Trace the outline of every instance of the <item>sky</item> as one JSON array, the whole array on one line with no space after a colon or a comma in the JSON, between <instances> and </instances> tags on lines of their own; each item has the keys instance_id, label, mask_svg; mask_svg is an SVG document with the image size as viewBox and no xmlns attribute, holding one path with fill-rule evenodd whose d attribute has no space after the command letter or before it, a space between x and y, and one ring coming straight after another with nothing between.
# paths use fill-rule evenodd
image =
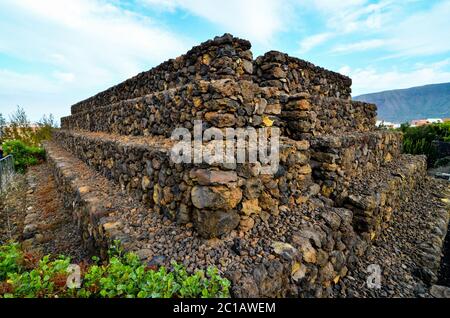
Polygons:
<instances>
[{"instance_id":1,"label":"sky","mask_svg":"<svg viewBox=\"0 0 450 318\"><path fill-rule=\"evenodd\" d=\"M252 41L254 58L270 50L277 50L349 76L353 79L353 95L450 81L450 0L435 1L429 0L230 0L222 1L198 0L0 0L0 111L6 118L19 105L25 109L31 120L36 121L44 114L52 113L56 118L69 115L71 105L167 60L183 54L193 46L225 32Z\"/></svg>"}]
</instances>

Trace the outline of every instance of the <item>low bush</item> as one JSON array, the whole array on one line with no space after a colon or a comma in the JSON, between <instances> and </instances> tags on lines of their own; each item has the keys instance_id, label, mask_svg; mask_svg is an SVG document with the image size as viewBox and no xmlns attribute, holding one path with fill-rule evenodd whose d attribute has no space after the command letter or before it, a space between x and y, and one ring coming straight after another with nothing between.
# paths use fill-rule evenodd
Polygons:
<instances>
[{"instance_id":1,"label":"low bush","mask_svg":"<svg viewBox=\"0 0 450 318\"><path fill-rule=\"evenodd\" d=\"M403 150L405 153L416 154L423 154L427 156L429 166L433 166L438 158L436 150L432 143L434 140L446 141L450 141L450 123L441 123L439 124L434 124L416 127L411 127L407 125L404 125L400 128L404 135L403 144Z\"/></svg>"},{"instance_id":2,"label":"low bush","mask_svg":"<svg viewBox=\"0 0 450 318\"><path fill-rule=\"evenodd\" d=\"M19 140L26 144L27 146L40 147L43 141L51 139L53 129L57 127L57 125L52 114L43 116L38 122L34 123L30 122L26 113L22 107L18 106L15 112L9 115L10 119L8 124L0 112L0 142L12 140Z\"/></svg>"},{"instance_id":3,"label":"low bush","mask_svg":"<svg viewBox=\"0 0 450 318\"><path fill-rule=\"evenodd\" d=\"M448 157L441 158L436 161L434 165L437 168L438 167L450 165L450 156L446 156Z\"/></svg>"},{"instance_id":4,"label":"low bush","mask_svg":"<svg viewBox=\"0 0 450 318\"><path fill-rule=\"evenodd\" d=\"M22 261L22 254L19 248L18 244L10 244L8 245L0 246L0 282L6 279L8 273L13 273L19 271L20 265L19 265Z\"/></svg>"},{"instance_id":5,"label":"low bush","mask_svg":"<svg viewBox=\"0 0 450 318\"><path fill-rule=\"evenodd\" d=\"M45 159L45 152L43 148L35 147L28 146L19 140L10 140L12 141L7 141L2 144L3 151L5 156L11 154L14 158L14 163L16 171L23 173L27 167L38 164L41 161Z\"/></svg>"},{"instance_id":6,"label":"low bush","mask_svg":"<svg viewBox=\"0 0 450 318\"><path fill-rule=\"evenodd\" d=\"M151 268L141 263L137 255L132 253L124 253L116 243L110 250L109 260L102 264L94 256L92 265L81 265L81 285L76 288L69 288L66 283L70 273L70 257L61 256L53 260L48 256L33 261L33 257L28 254L22 252L17 244L11 244L0 247L0 297L11 298L37 298L73 297L88 298L194 298L198 297L207 298L229 297L229 290L230 282L219 275L217 269L209 268L206 273L199 271L193 274L188 274L184 267L174 262L170 271L164 267L156 268Z\"/></svg>"}]
</instances>

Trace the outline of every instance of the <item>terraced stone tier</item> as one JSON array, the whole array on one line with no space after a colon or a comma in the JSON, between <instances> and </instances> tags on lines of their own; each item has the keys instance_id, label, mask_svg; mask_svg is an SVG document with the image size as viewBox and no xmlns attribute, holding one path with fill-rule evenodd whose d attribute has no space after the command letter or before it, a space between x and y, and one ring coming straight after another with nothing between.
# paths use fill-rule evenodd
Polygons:
<instances>
[{"instance_id":1,"label":"terraced stone tier","mask_svg":"<svg viewBox=\"0 0 450 318\"><path fill-rule=\"evenodd\" d=\"M376 105L351 100L332 97L320 97L303 93L287 95L286 99L282 101L280 117L281 121L280 125L284 135L297 140L308 139L312 136L317 136L325 134L339 134L349 132L363 132L370 131L375 129L377 110Z\"/></svg>"},{"instance_id":2,"label":"terraced stone tier","mask_svg":"<svg viewBox=\"0 0 450 318\"><path fill-rule=\"evenodd\" d=\"M127 200L117 192L110 191L108 183L105 179L96 178L92 172L78 160L52 143L47 142L44 146L46 151L46 158L53 170L54 176L58 187L58 191L62 194L63 201L65 206L73 210L73 218L77 223L82 238L86 249L93 254L98 254L105 258L108 247L115 240L127 241L127 237L120 232L121 224L115 214L117 214L117 207L122 206L122 212L126 213L123 207L127 205Z\"/></svg>"},{"instance_id":3,"label":"terraced stone tier","mask_svg":"<svg viewBox=\"0 0 450 318\"><path fill-rule=\"evenodd\" d=\"M394 214L388 228L377 238L377 242L369 247L363 257L359 257L350 270L348 276L341 281L339 288L335 289L336 297L365 298L428 298L436 295L429 287L437 282L437 275L443 252L445 252L444 240L447 232L450 213L450 183L444 180L426 177L413 191L409 197L399 202L400 206ZM382 288L378 289L370 288L366 283L368 266L378 264L382 267ZM437 283L442 285L442 281Z\"/></svg>"},{"instance_id":4,"label":"terraced stone tier","mask_svg":"<svg viewBox=\"0 0 450 318\"><path fill-rule=\"evenodd\" d=\"M176 163L170 160L170 150L174 142L160 137L132 137L112 135L103 133L87 133L61 130L54 133L54 139L58 144L101 173L118 184L132 196L155 210L183 224L193 222L200 233L206 237L220 236L231 231L251 216L266 219L271 215L277 216L281 205L293 206L305 203L310 195L311 173L307 152L309 145L307 141L294 141L282 137L280 148L280 166L275 175L260 175L261 164L219 164L215 165Z\"/></svg>"},{"instance_id":5,"label":"terraced stone tier","mask_svg":"<svg viewBox=\"0 0 450 318\"><path fill-rule=\"evenodd\" d=\"M351 92L351 79L340 74L316 66L311 63L295 58L279 52L271 51L253 61L250 42L226 34L203 43L193 48L184 55L166 62L146 72L141 73L136 76L72 106L72 114L79 113L123 101L133 99L157 92L186 85L195 80L212 80L228 78L235 80L251 80L263 87L270 87L288 94L305 93L312 95L349 99Z\"/></svg>"},{"instance_id":6,"label":"terraced stone tier","mask_svg":"<svg viewBox=\"0 0 450 318\"><path fill-rule=\"evenodd\" d=\"M382 166L378 169L354 179L349 184L348 189L343 189L335 200L335 204L346 208L352 211L354 215L353 224L356 232L361 233L364 238L372 240L376 238L382 230L387 227L394 213L402 213L397 211L402 201L407 201L413 189L422 183L426 175L426 160L425 156L402 155L388 164Z\"/></svg>"},{"instance_id":7,"label":"terraced stone tier","mask_svg":"<svg viewBox=\"0 0 450 318\"><path fill-rule=\"evenodd\" d=\"M116 185L87 167L84 163L53 143L47 143L45 147L63 198L67 206L73 208L75 218L79 223L83 236L87 243L103 253L108 243L115 239L120 239L125 249L136 252L142 260L152 265L169 265L172 260L182 264L191 272L197 269L205 269L211 265L215 266L232 281L232 292L235 297L266 297L309 296L324 297L330 294L333 285L346 275L349 264L359 255L363 254L365 243L353 232L351 211L345 209L325 208L308 208L304 205L291 210L286 206L281 207L279 216L269 215L267 220L251 216L237 229L219 239L204 240L194 231L191 223L182 226L157 213L128 196Z\"/></svg>"},{"instance_id":8,"label":"terraced stone tier","mask_svg":"<svg viewBox=\"0 0 450 318\"><path fill-rule=\"evenodd\" d=\"M169 137L176 128L182 128L193 129L195 120L202 120L205 128L213 126L218 128L235 127L253 127L278 126L280 111L277 92L267 88L261 89L250 81L214 80L210 81L193 81L187 85L116 103L78 113L61 119L62 128L67 129L105 132L124 135L162 135Z\"/></svg>"},{"instance_id":9,"label":"terraced stone tier","mask_svg":"<svg viewBox=\"0 0 450 318\"><path fill-rule=\"evenodd\" d=\"M335 197L348 187L349 182L355 178L366 175L377 169L382 165L397 159L401 153L403 137L401 133L385 130L379 130L365 133L355 132L345 133L341 135L325 135L310 138L311 148L311 164L313 168L313 176L316 182L321 185L323 193L328 196Z\"/></svg>"},{"instance_id":10,"label":"terraced stone tier","mask_svg":"<svg viewBox=\"0 0 450 318\"><path fill-rule=\"evenodd\" d=\"M276 87L278 89L290 94L303 93L308 93L311 95L349 99L351 98L351 88L352 80L348 77L316 66L309 62L297 58L291 57L286 54L275 51L270 51L255 60L254 71L254 80L262 86Z\"/></svg>"},{"instance_id":11,"label":"terraced stone tier","mask_svg":"<svg viewBox=\"0 0 450 318\"><path fill-rule=\"evenodd\" d=\"M169 60L154 68L146 72L141 73L136 76L72 106L72 114L90 110L122 101L144 96L159 91L161 91L187 84L194 80L206 79L204 80L227 78L250 79L253 72L251 45L248 41L236 38L228 34L220 36L194 47L184 55L177 58Z\"/></svg>"},{"instance_id":12,"label":"terraced stone tier","mask_svg":"<svg viewBox=\"0 0 450 318\"><path fill-rule=\"evenodd\" d=\"M428 222L422 222L423 232L429 235L422 235L415 240L416 246L415 254L417 255L417 266L415 272L416 276L420 278L427 284L434 284L438 283L438 276L442 277L446 277L445 266L443 266L445 261L446 246L445 242L448 235L449 224L450 220L450 184L446 184L440 180L432 180L436 184L441 183L442 188L447 190L433 192L433 198L427 197L426 194L429 189L428 183L422 188L418 189L422 194L412 199L422 203L422 213L429 218Z\"/></svg>"},{"instance_id":13,"label":"terraced stone tier","mask_svg":"<svg viewBox=\"0 0 450 318\"><path fill-rule=\"evenodd\" d=\"M318 135L354 131L369 131L375 129L376 111L375 105L335 98L323 98L306 94L287 95L272 88L261 88L249 81L215 80L211 81L194 81L188 85L101 107L78 113L61 119L62 129L97 131L125 135L162 135L169 137L176 128L182 127L192 130L195 120L202 120L204 127L232 128L273 126L280 127L283 135L299 140Z\"/></svg>"}]
</instances>

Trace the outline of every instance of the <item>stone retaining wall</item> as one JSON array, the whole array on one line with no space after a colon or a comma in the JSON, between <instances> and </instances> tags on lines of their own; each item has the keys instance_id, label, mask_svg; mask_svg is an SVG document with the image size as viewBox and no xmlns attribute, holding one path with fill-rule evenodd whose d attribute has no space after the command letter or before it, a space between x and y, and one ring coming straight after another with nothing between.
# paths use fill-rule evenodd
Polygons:
<instances>
[{"instance_id":1,"label":"stone retaining wall","mask_svg":"<svg viewBox=\"0 0 450 318\"><path fill-rule=\"evenodd\" d=\"M123 240L125 235L119 231L115 217L109 215L114 212L107 208L108 201L108 194L95 187L90 180L85 180L77 172L73 170L74 164L73 160L59 156L51 145L45 143L47 161L52 168L54 177L65 206L73 211L73 218L77 224L85 247L92 255L99 255L103 258L107 258L107 251L114 240Z\"/></svg>"},{"instance_id":2,"label":"stone retaining wall","mask_svg":"<svg viewBox=\"0 0 450 318\"><path fill-rule=\"evenodd\" d=\"M412 189L420 185L426 173L426 158L401 154L402 138L401 133L375 130L376 105L351 101L351 79L273 50L253 61L248 41L225 35L195 47L185 55L167 62L73 106L72 115L61 119L62 129L54 131L54 141L75 156L94 170L104 175L103 184L109 183L109 196L92 179L101 178L90 170L92 184L70 168L73 163L57 156L50 145L46 149L66 205L72 206L84 239L90 249L104 251L113 238L121 239L142 258L180 257L183 261L192 256L191 265L218 265L233 283L233 295L239 297L266 297L285 296L326 297L371 243L386 227L402 201L409 199ZM281 132L280 159L277 171L268 175L261 174L261 158L253 164L175 163L169 156L175 142L169 138L176 128L184 128L192 133L195 120L203 120L202 131L215 126L223 132L228 128L279 128ZM435 230L432 244L421 244L423 266L435 271L439 256L426 251L437 251L448 217ZM176 246L179 240L191 244L186 254ZM197 253L207 239L216 237L222 240L207 240L208 252ZM211 149L221 141L211 141L201 144ZM110 213L108 206L109 197L116 212ZM130 210L123 203L140 205ZM107 179L114 181L121 189L111 186Z\"/></svg>"},{"instance_id":3,"label":"stone retaining wall","mask_svg":"<svg viewBox=\"0 0 450 318\"><path fill-rule=\"evenodd\" d=\"M352 212L348 209L327 207L310 209L303 209L300 204L291 209L285 207L280 217L273 219L275 224L270 225L264 236L258 237L258 245L263 246L266 253L270 253L273 257L251 262L247 261L252 258L246 257L247 263L231 263L225 274L232 282L232 292L234 297L285 297L289 296L316 297L325 297L330 295L332 286L347 274L349 268L356 258L361 256L367 244L357 236L352 227ZM54 150L55 144L45 144L48 160L52 167L63 199L67 207L71 208L78 223L85 243L94 254L99 253L106 258L106 247L115 239L121 240L125 250L134 251L141 257L146 255L147 251L140 248L134 233L129 233L121 222L133 213L126 205L118 205L117 198L108 201L111 196L106 188L93 182L88 175L77 169L78 160L60 154ZM232 239L233 249L244 258L255 242L250 232L238 238ZM194 257L195 250L190 250L187 255ZM243 264L246 269L245 271L238 270ZM199 184L205 184L203 177ZM203 244L203 240L194 238ZM230 237L224 239L229 242Z\"/></svg>"},{"instance_id":4,"label":"stone retaining wall","mask_svg":"<svg viewBox=\"0 0 450 318\"><path fill-rule=\"evenodd\" d=\"M395 163L393 162L384 169L380 169L377 173L377 179L361 178L352 182L347 190L343 190L335 200L335 204L352 210L354 214L353 224L356 232L360 234L368 240L372 240L376 239L383 229L387 227L392 218L393 213L396 213L401 202L407 200L411 194L413 189L417 187L424 179L426 175L426 156L417 156L403 155L403 159Z\"/></svg>"},{"instance_id":5,"label":"stone retaining wall","mask_svg":"<svg viewBox=\"0 0 450 318\"><path fill-rule=\"evenodd\" d=\"M314 178L322 187L324 194L334 197L344 190L348 184L353 178L362 176L399 157L401 153L403 136L401 133L386 131L374 131L363 133L357 132L340 135L328 135L318 136L310 139L311 147L311 163L313 167L313 174Z\"/></svg>"},{"instance_id":6,"label":"stone retaining wall","mask_svg":"<svg viewBox=\"0 0 450 318\"><path fill-rule=\"evenodd\" d=\"M347 275L349 269L358 257L362 257L367 245L354 231L352 227L352 211L342 208L323 207L302 211L299 207L291 211L292 216L285 217L275 220L274 228L279 227L279 232L284 233L284 241L273 241L267 245L279 256L285 268L283 276L280 275L283 271L270 271L263 266L257 266L251 275L235 272L229 277L232 282L236 297L256 297L260 296L269 297L273 290L282 290L281 295L295 297L325 297L330 296L332 287ZM268 233L263 239L269 242L273 233ZM254 292L259 290L259 294Z\"/></svg>"},{"instance_id":7,"label":"stone retaining wall","mask_svg":"<svg viewBox=\"0 0 450 318\"><path fill-rule=\"evenodd\" d=\"M425 241L417 242L418 246L418 262L415 274L423 280L427 284L434 284L438 282L438 276L443 276L446 272L439 272L443 270L442 261L445 261L445 256L442 255L449 252L445 250L446 245L445 242L449 227L450 215L450 198L446 198L440 198L444 202L443 207L436 212L434 223L429 223L425 225L426 229L430 231L431 235Z\"/></svg>"},{"instance_id":8,"label":"stone retaining wall","mask_svg":"<svg viewBox=\"0 0 450 318\"><path fill-rule=\"evenodd\" d=\"M376 105L334 98L325 98L303 94L286 95L273 88L262 88L249 81L216 80L218 81L194 81L190 84L180 87L78 113L61 119L62 129L98 131L124 135L163 135L169 138L174 129L182 127L192 130L195 120L202 120L204 127L234 128L276 126L282 128L282 135L299 140L322 134L356 131L369 131L375 129L376 113Z\"/></svg>"},{"instance_id":9,"label":"stone retaining wall","mask_svg":"<svg viewBox=\"0 0 450 318\"><path fill-rule=\"evenodd\" d=\"M279 116L280 110L276 91L268 88L261 89L250 81L215 80L211 81L193 81L189 84L176 88L159 92L133 99L124 101L78 113L61 119L62 128L67 129L91 131L98 131L124 135L162 135L170 137L175 128L186 128L192 130L195 120L202 120L205 129L212 126L220 128L235 127L233 128L275 126L279 125Z\"/></svg>"},{"instance_id":10,"label":"stone retaining wall","mask_svg":"<svg viewBox=\"0 0 450 318\"><path fill-rule=\"evenodd\" d=\"M347 99L351 98L351 86L352 82L350 78L340 74L316 66L309 62L297 58L291 57L286 54L275 51L271 51L256 59L254 65L254 80L262 86L276 87L278 89L290 94L301 93L307 93L314 95Z\"/></svg>"},{"instance_id":11,"label":"stone retaining wall","mask_svg":"<svg viewBox=\"0 0 450 318\"><path fill-rule=\"evenodd\" d=\"M312 136L327 134L338 134L346 132L363 132L375 129L376 117L376 105L335 98L313 96L303 93L289 95L282 104L280 117L281 119L280 125L284 135L297 140L308 139Z\"/></svg>"},{"instance_id":12,"label":"stone retaining wall","mask_svg":"<svg viewBox=\"0 0 450 318\"><path fill-rule=\"evenodd\" d=\"M236 38L228 34L221 37L217 37L212 40L207 41L198 46L194 47L184 55L166 62L146 72L141 73L126 81L72 106L72 114L115 103L120 101L132 99L167 89L185 85L193 80L206 79L210 79L233 78L237 79L244 78L250 78L253 71L251 45L248 41Z\"/></svg>"},{"instance_id":13,"label":"stone retaining wall","mask_svg":"<svg viewBox=\"0 0 450 318\"><path fill-rule=\"evenodd\" d=\"M110 179L120 184L122 188L137 199L146 203L156 211L164 214L181 223L194 222L198 231L205 237L218 236L229 232L238 226L245 229L248 225L250 215L266 219L271 215L278 215L280 206L293 206L304 203L307 199L311 182L311 171L308 154L309 143L305 141L295 141L284 138L281 139L279 169L275 175L260 175L261 164L213 165L175 164L170 158L171 140L161 138L123 137L101 134L76 133L62 130L54 132L54 140L67 150Z\"/></svg>"}]
</instances>

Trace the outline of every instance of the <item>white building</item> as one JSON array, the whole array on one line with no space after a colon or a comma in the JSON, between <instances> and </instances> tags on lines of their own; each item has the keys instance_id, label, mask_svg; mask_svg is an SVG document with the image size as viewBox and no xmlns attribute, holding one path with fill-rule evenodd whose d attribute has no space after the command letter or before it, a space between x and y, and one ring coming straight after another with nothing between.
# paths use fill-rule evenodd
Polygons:
<instances>
[{"instance_id":1,"label":"white building","mask_svg":"<svg viewBox=\"0 0 450 318\"><path fill-rule=\"evenodd\" d=\"M387 121L378 120L376 123L376 126L379 127L383 127L387 128L396 129L401 127L401 124L389 122Z\"/></svg>"},{"instance_id":2,"label":"white building","mask_svg":"<svg viewBox=\"0 0 450 318\"><path fill-rule=\"evenodd\" d=\"M443 123L443 120L440 118L431 118L427 119L428 123L432 124L437 123Z\"/></svg>"}]
</instances>

